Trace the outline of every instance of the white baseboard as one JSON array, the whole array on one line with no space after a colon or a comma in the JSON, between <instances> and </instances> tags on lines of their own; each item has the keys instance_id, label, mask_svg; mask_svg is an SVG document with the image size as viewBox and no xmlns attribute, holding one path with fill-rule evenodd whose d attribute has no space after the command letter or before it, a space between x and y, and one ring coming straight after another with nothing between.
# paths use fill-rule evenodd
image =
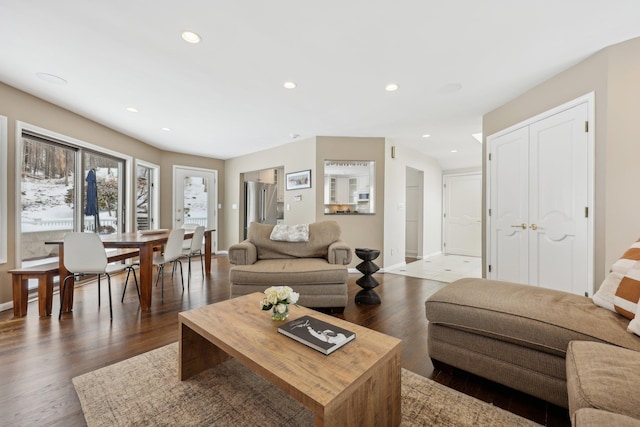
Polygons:
<instances>
[{"instance_id":1,"label":"white baseboard","mask_svg":"<svg viewBox=\"0 0 640 427\"><path fill-rule=\"evenodd\" d=\"M0 304L0 313L1 311L12 310L13 308L13 302L11 301L8 302Z\"/></svg>"},{"instance_id":2,"label":"white baseboard","mask_svg":"<svg viewBox=\"0 0 640 427\"><path fill-rule=\"evenodd\" d=\"M424 259L427 259L432 257L439 256L443 254L442 251L440 251L424 256Z\"/></svg>"},{"instance_id":3,"label":"white baseboard","mask_svg":"<svg viewBox=\"0 0 640 427\"><path fill-rule=\"evenodd\" d=\"M380 270L382 273L387 272L406 266L406 262L401 262L399 263L398 263L388 267L386 267Z\"/></svg>"}]
</instances>

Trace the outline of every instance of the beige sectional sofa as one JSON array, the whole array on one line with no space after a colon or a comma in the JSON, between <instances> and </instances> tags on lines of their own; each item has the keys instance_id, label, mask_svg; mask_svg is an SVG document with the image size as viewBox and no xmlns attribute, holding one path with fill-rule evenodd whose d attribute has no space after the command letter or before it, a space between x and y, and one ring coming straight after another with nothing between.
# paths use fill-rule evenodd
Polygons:
<instances>
[{"instance_id":1,"label":"beige sectional sofa","mask_svg":"<svg viewBox=\"0 0 640 427\"><path fill-rule=\"evenodd\" d=\"M462 279L448 285L431 296L425 304L428 327L428 355L434 360L470 372L561 406L568 407L567 370L565 360L569 343L573 341L585 341L608 344L640 352L640 337L626 331L629 320L609 310L596 306L590 298L549 289L484 279ZM635 378L640 378L637 370Z\"/></svg>"},{"instance_id":2,"label":"beige sectional sofa","mask_svg":"<svg viewBox=\"0 0 640 427\"><path fill-rule=\"evenodd\" d=\"M640 381L640 352L611 345L587 341L573 341L568 345L566 364L569 409L574 426L610 426L623 427L640 426L640 398L635 393L635 389Z\"/></svg>"},{"instance_id":3,"label":"beige sectional sofa","mask_svg":"<svg viewBox=\"0 0 640 427\"><path fill-rule=\"evenodd\" d=\"M240 243L232 245L229 249L229 259L232 266L230 270L230 296L234 297L256 292L262 292L269 286L287 285L300 294L299 304L307 307L343 310L347 303L348 297L347 287L348 267L352 258L352 249L341 240L341 230L339 224L333 220L308 224L308 241L303 242L280 241L271 239L274 225L255 223L250 224L247 239Z\"/></svg>"}]
</instances>

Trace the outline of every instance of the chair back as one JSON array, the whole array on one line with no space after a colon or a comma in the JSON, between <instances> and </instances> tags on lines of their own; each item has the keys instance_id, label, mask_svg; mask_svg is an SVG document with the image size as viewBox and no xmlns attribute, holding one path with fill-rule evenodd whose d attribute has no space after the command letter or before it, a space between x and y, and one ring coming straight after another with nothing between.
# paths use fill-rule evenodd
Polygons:
<instances>
[{"instance_id":1,"label":"chair back","mask_svg":"<svg viewBox=\"0 0 640 427\"><path fill-rule=\"evenodd\" d=\"M205 228L204 226L198 226L195 230L191 240L190 252L193 253L198 252L196 251L201 251L203 244L203 240Z\"/></svg>"},{"instance_id":2,"label":"chair back","mask_svg":"<svg viewBox=\"0 0 640 427\"><path fill-rule=\"evenodd\" d=\"M86 273L95 274L104 273L108 262L104 246L98 235L94 233L74 232L66 233L63 240L64 260L65 269L72 273Z\"/></svg>"},{"instance_id":3,"label":"chair back","mask_svg":"<svg viewBox=\"0 0 640 427\"><path fill-rule=\"evenodd\" d=\"M193 232L198 226L197 224L191 223L183 223L182 228L184 228L186 233L187 232ZM183 242L182 246L183 252L186 251L191 251L191 249L192 239L184 239Z\"/></svg>"},{"instance_id":4,"label":"chair back","mask_svg":"<svg viewBox=\"0 0 640 427\"><path fill-rule=\"evenodd\" d=\"M178 228L171 231L166 244L164 254L165 262L173 261L182 255L182 244L184 239L185 229L181 228Z\"/></svg>"}]
</instances>

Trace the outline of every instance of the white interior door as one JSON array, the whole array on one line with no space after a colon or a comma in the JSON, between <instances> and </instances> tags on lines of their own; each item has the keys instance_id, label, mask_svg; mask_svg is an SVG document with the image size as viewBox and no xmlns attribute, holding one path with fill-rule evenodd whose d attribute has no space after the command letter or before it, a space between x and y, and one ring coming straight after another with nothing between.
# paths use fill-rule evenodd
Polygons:
<instances>
[{"instance_id":1,"label":"white interior door","mask_svg":"<svg viewBox=\"0 0 640 427\"><path fill-rule=\"evenodd\" d=\"M174 228L191 227L202 225L209 229L217 229L217 206L218 202L217 187L217 171L205 169L174 166L174 181L173 224ZM213 251L217 251L217 233L213 233Z\"/></svg>"},{"instance_id":2,"label":"white interior door","mask_svg":"<svg viewBox=\"0 0 640 427\"><path fill-rule=\"evenodd\" d=\"M588 211L590 206L590 183L594 177L589 165L591 142L585 125L589 118L589 104L585 101L563 109L559 109L520 128L488 140L490 157L489 166L489 255L490 269L487 274L492 279L511 281L556 289L579 294L590 293L593 267Z\"/></svg>"},{"instance_id":3,"label":"white interior door","mask_svg":"<svg viewBox=\"0 0 640 427\"><path fill-rule=\"evenodd\" d=\"M585 211L588 205L587 183L588 169L588 142L584 124L587 119L587 104L582 104L532 124L529 129L530 138L529 151L529 283L535 285L581 294L588 290L587 285L588 248L587 235L588 225Z\"/></svg>"},{"instance_id":4,"label":"white interior door","mask_svg":"<svg viewBox=\"0 0 640 427\"><path fill-rule=\"evenodd\" d=\"M496 138L490 142L491 159L489 163L490 171L490 252L491 268L487 275L492 279L524 283L528 283L528 175L528 128L522 128Z\"/></svg>"},{"instance_id":5,"label":"white interior door","mask_svg":"<svg viewBox=\"0 0 640 427\"><path fill-rule=\"evenodd\" d=\"M482 173L475 174L451 175L444 175L444 238L443 253L471 256L481 256L482 223L481 219L482 201Z\"/></svg>"},{"instance_id":6,"label":"white interior door","mask_svg":"<svg viewBox=\"0 0 640 427\"><path fill-rule=\"evenodd\" d=\"M405 198L406 202L405 221L405 256L417 258L423 256L422 252L423 220L423 190L424 172L408 167L406 169L406 190Z\"/></svg>"}]
</instances>

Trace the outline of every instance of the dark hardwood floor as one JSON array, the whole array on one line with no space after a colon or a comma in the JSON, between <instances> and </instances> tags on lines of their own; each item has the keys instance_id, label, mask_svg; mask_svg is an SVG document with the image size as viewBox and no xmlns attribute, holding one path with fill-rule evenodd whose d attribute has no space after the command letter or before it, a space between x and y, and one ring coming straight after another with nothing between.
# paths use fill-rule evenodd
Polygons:
<instances>
[{"instance_id":1,"label":"dark hardwood floor","mask_svg":"<svg viewBox=\"0 0 640 427\"><path fill-rule=\"evenodd\" d=\"M73 377L177 341L177 312L227 299L229 294L228 273L229 265L226 256L213 256L211 275L203 280L199 268L195 268L190 291L182 293L179 281L165 277L165 302L160 302L160 289L154 289L152 310L141 313L134 287L128 287L124 303L120 302L124 275L115 276L113 280L114 319L110 322L105 282L103 289L102 308L98 310L96 281L75 289L74 313L64 314L61 321L57 320L58 298L54 298L54 317L39 318L37 302L30 303L27 316L15 319L11 311L0 312L0 424L10 426L85 426L79 402L71 382ZM444 283L390 274L375 274L381 285L376 289L383 300L379 306L358 306L352 300L359 288L354 282L361 276L353 273L349 279L350 302L341 317L347 320L399 338L403 340L402 361L403 367L467 394L547 426L570 426L567 411L526 395L458 370L435 369L427 355L427 323L424 311L424 301Z\"/></svg>"}]
</instances>

